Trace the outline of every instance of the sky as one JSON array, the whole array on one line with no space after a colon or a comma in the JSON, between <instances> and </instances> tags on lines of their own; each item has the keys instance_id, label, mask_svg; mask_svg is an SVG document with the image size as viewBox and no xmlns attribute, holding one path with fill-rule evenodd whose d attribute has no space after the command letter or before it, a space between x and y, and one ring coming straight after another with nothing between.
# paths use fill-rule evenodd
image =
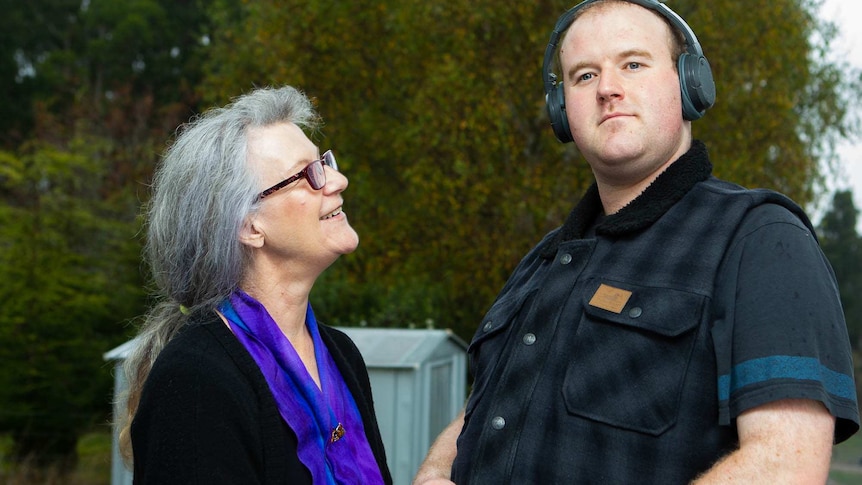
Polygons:
<instances>
[{"instance_id":1,"label":"sky","mask_svg":"<svg viewBox=\"0 0 862 485\"><path fill-rule=\"evenodd\" d=\"M834 22L838 27L840 31L838 38L833 41L833 49L838 59L844 58L849 63L858 69L862 69L862 29L858 29L858 23L862 16L862 0L824 0L820 13L822 19ZM852 189L856 208L862 210L862 135L859 141L853 142L846 142L837 147L840 160L840 172L831 185L834 189ZM831 191L827 200L821 202L819 206L827 211L831 204ZM860 217L858 228L862 231L862 217ZM855 108L858 110L862 109L862 103ZM852 24L856 21L856 29ZM812 214L812 218L817 217Z\"/></svg>"}]
</instances>

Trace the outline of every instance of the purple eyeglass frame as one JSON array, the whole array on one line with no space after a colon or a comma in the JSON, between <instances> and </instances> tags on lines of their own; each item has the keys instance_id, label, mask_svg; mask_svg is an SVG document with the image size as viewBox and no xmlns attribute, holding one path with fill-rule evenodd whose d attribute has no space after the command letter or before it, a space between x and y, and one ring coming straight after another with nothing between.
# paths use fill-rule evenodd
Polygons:
<instances>
[{"instance_id":1,"label":"purple eyeglass frame","mask_svg":"<svg viewBox=\"0 0 862 485\"><path fill-rule=\"evenodd\" d=\"M313 161L298 173L282 181L263 191L258 195L258 199L262 199L298 180L305 178L308 180L310 186L315 190L319 190L323 188L326 182L326 178L324 165L338 171L338 167L336 159L331 150L327 150L320 158Z\"/></svg>"}]
</instances>

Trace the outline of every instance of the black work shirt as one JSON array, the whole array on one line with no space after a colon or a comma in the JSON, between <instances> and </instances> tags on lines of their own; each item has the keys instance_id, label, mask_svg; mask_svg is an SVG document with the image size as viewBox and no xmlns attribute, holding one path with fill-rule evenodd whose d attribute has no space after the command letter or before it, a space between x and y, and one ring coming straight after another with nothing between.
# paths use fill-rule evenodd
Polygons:
<instances>
[{"instance_id":1,"label":"black work shirt","mask_svg":"<svg viewBox=\"0 0 862 485\"><path fill-rule=\"evenodd\" d=\"M456 483L687 483L739 444L733 421L742 411L779 399L800 398L820 400L837 418L836 441L843 440L859 428L849 343L834 278L802 211L781 195L766 191L750 191L712 178L704 147L697 143L634 202L598 224L594 238L585 236L601 206L594 186L561 229L551 233L520 263L481 324L469 348L475 385L468 403L452 476Z\"/></svg>"}]
</instances>

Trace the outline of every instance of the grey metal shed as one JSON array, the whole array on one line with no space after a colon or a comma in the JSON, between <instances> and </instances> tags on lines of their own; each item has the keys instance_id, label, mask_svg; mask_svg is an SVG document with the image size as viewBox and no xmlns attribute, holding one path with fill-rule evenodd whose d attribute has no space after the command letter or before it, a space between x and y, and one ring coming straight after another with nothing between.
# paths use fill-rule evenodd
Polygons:
<instances>
[{"instance_id":1,"label":"grey metal shed","mask_svg":"<svg viewBox=\"0 0 862 485\"><path fill-rule=\"evenodd\" d=\"M128 389L128 382L123 367L123 363L126 357L134 347L135 343L134 338L109 351L102 355L105 361L114 362L114 376L113 415L117 416L124 411L125 407L123 396ZM113 427L111 469L111 485L132 485L133 474L124 464L119 451L118 429L115 422Z\"/></svg>"},{"instance_id":2,"label":"grey metal shed","mask_svg":"<svg viewBox=\"0 0 862 485\"><path fill-rule=\"evenodd\" d=\"M466 397L466 343L449 330L429 329L392 329L341 327L356 344L366 362L375 400L375 407L389 465L395 485L409 485L429 447L438 434L460 412ZM131 340L105 353L104 360L115 362L115 412L128 385L121 364L136 343ZM131 485L133 473L125 468L119 455L116 430L114 430L111 484L116 485Z\"/></svg>"}]
</instances>

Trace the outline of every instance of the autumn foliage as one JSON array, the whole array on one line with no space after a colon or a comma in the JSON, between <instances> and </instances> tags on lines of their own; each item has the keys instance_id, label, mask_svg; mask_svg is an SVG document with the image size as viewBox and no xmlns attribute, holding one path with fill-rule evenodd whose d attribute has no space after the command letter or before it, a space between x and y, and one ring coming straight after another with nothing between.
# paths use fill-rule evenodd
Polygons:
<instances>
[{"instance_id":1,"label":"autumn foliage","mask_svg":"<svg viewBox=\"0 0 862 485\"><path fill-rule=\"evenodd\" d=\"M0 308L0 432L13 432L21 453L69 453L69 439L47 443L52 428L66 438L105 418L110 382L100 354L133 334L133 320L146 307L146 275L139 260L140 205L147 200L150 172L181 122L256 86L291 84L310 94L326 123L312 138L323 149L333 149L350 184L344 206L361 239L359 250L335 264L319 281L311 295L317 315L325 323L343 325L447 327L467 340L516 263L545 233L560 224L593 178L574 146L558 144L549 128L539 70L549 33L557 17L571 4L562 1L508 2L476 0L346 2L342 0L127 0L35 0L6 3L0 23L0 91L9 102L0 103L0 299L7 303ZM860 77L838 60L822 60L834 36L833 27L817 19L817 0L677 0L670 4L694 29L714 70L718 90L718 104L694 126L695 136L706 141L718 176L749 186L777 188L804 204L814 201L830 166L833 142L857 128L851 101ZM79 420L53 419L66 412ZM86 396L71 400L70 389Z\"/></svg>"}]
</instances>

